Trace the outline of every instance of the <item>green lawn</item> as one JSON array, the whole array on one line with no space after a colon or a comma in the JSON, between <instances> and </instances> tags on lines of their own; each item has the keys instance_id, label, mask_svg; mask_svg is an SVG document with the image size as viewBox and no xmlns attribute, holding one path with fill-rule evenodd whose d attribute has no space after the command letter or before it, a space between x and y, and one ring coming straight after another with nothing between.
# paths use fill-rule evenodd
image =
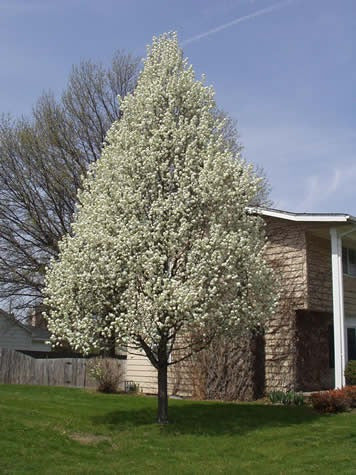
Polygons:
<instances>
[{"instance_id":1,"label":"green lawn","mask_svg":"<svg viewBox=\"0 0 356 475\"><path fill-rule=\"evenodd\" d=\"M77 389L0 385L0 474L118 474L152 473L169 474L260 474L321 473L356 474L356 413L320 416L309 408L285 407L254 404L229 404L214 402L170 401L170 425L161 428L154 423L156 408L156 398L91 393Z\"/></svg>"}]
</instances>

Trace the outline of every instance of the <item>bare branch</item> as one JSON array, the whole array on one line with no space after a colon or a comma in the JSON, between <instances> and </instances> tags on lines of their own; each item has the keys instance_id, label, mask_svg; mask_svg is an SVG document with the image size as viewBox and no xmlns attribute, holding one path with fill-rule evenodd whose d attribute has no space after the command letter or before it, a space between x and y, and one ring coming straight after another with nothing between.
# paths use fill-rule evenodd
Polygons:
<instances>
[{"instance_id":1,"label":"bare branch","mask_svg":"<svg viewBox=\"0 0 356 475\"><path fill-rule=\"evenodd\" d=\"M45 268L51 258L58 254L58 242L64 234L70 232L72 216L75 211L76 195L89 164L99 158L106 133L112 122L120 117L118 95L123 96L133 91L137 79L139 59L117 50L109 67L90 61L84 61L73 67L66 89L58 102L51 93L42 94L34 107L30 119L13 120L7 116L0 117L0 300L12 298L14 310L23 308L27 297L31 297L32 301L27 300L29 306L38 306L42 300L41 293Z\"/></svg>"}]
</instances>

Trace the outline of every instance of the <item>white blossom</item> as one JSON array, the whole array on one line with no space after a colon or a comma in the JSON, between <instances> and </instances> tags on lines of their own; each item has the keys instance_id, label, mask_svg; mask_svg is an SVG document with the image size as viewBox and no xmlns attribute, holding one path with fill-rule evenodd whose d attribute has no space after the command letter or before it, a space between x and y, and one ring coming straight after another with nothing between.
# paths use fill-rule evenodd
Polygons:
<instances>
[{"instance_id":1,"label":"white blossom","mask_svg":"<svg viewBox=\"0 0 356 475\"><path fill-rule=\"evenodd\" d=\"M260 184L251 167L231 152L224 139L223 122L213 114L215 106L213 89L195 78L194 70L183 57L175 33L153 39L135 92L121 101L122 118L113 124L108 134L101 158L91 168L78 195L78 207L73 223L73 235L65 237L60 244L59 259L52 262L46 276L46 300L48 325L54 344L66 341L76 350L90 352L113 334L120 343L146 344L155 356L164 336L171 343L175 334L208 334L208 330L240 333L260 326L273 310L275 301L271 272L264 259L265 239L263 224L260 218L247 213L246 208L256 195Z\"/></svg>"}]
</instances>

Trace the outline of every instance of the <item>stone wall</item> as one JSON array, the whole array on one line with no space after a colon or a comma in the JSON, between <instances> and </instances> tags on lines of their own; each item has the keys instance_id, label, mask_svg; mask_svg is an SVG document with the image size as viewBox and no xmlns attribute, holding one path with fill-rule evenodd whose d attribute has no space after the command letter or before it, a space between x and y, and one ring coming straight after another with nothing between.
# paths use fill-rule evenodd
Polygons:
<instances>
[{"instance_id":1,"label":"stone wall","mask_svg":"<svg viewBox=\"0 0 356 475\"><path fill-rule=\"evenodd\" d=\"M296 389L304 391L313 391L323 389L331 389L334 385L333 370L330 366L331 358L330 351L332 347L329 342L332 337L331 327L332 323L332 313L328 312L319 312L304 310L300 310L296 312L297 344L297 362Z\"/></svg>"},{"instance_id":2,"label":"stone wall","mask_svg":"<svg viewBox=\"0 0 356 475\"><path fill-rule=\"evenodd\" d=\"M329 335L333 309L331 255L331 247L327 224L297 223L274 218L266 218L268 242L267 258L275 269L276 275L281 285L280 304L276 313L268 323L266 331L266 392L277 389L300 389L311 390L332 387L332 371L329 367ZM356 277L343 275L345 316L356 315Z\"/></svg>"},{"instance_id":3,"label":"stone wall","mask_svg":"<svg viewBox=\"0 0 356 475\"><path fill-rule=\"evenodd\" d=\"M332 372L329 368L329 328L332 318L332 289L330 241L327 237L329 224L323 224L295 222L265 216L268 243L266 257L275 270L275 274L280 284L280 304L274 316L270 318L266 327L264 348L265 372L261 363L261 357L255 358L256 349L263 352L263 345L252 347L252 340L238 351L234 347L234 356L237 360L235 367L240 370L240 378L236 383L236 398L249 399L261 393L263 377L265 380L265 391L279 390L303 389L310 390L332 386ZM202 372L196 367L195 372L185 364L170 371L169 380L170 393L188 395L200 391L202 397L209 397L209 384L205 383ZM157 392L156 371L144 356L129 355L127 377L138 383L143 391L152 393ZM344 275L345 314L351 316L356 315L356 278ZM209 367L214 370L213 365Z\"/></svg>"},{"instance_id":4,"label":"stone wall","mask_svg":"<svg viewBox=\"0 0 356 475\"><path fill-rule=\"evenodd\" d=\"M308 303L307 307L311 310L333 312L332 289L331 249L330 240L321 238L307 232L307 248L308 292ZM356 277L343 274L345 316L356 315Z\"/></svg>"},{"instance_id":5,"label":"stone wall","mask_svg":"<svg viewBox=\"0 0 356 475\"><path fill-rule=\"evenodd\" d=\"M333 311L332 288L331 257L331 247L330 240L318 237L307 232L307 259L308 281L308 307L310 310L331 312Z\"/></svg>"},{"instance_id":6,"label":"stone wall","mask_svg":"<svg viewBox=\"0 0 356 475\"><path fill-rule=\"evenodd\" d=\"M263 365L257 364L252 364L254 352L251 347L244 350L237 366L241 368L241 386L238 390L238 398L243 399L249 399L261 393L261 380L265 379L265 392L284 389L288 390L295 389L297 385L297 334L296 309L308 309L308 286L307 245L306 234L310 227L308 223L297 223L275 218L265 217L268 242L266 253L267 260L274 267L276 277L280 284L280 304L274 316L270 318L266 327L264 347L265 367L263 372ZM190 378L198 380L197 375ZM235 351L235 355L240 354Z\"/></svg>"},{"instance_id":7,"label":"stone wall","mask_svg":"<svg viewBox=\"0 0 356 475\"><path fill-rule=\"evenodd\" d=\"M307 307L307 272L306 249L306 226L301 223L296 223L274 218L266 218L266 230L269 244L268 245L266 257L275 270L276 279L278 279L281 293L279 306L275 314L268 322L265 335L265 352L266 392L283 389L288 390L294 389L296 384L296 309L303 309Z\"/></svg>"},{"instance_id":8,"label":"stone wall","mask_svg":"<svg viewBox=\"0 0 356 475\"><path fill-rule=\"evenodd\" d=\"M190 359L172 367L172 375L176 384L174 394L181 395L189 395L197 399L230 400L252 400L263 396L264 392L265 376L264 351L264 337L260 335L245 336L240 338L222 337L212 342L211 346L194 355Z\"/></svg>"},{"instance_id":9,"label":"stone wall","mask_svg":"<svg viewBox=\"0 0 356 475\"><path fill-rule=\"evenodd\" d=\"M356 278L351 276L344 275L343 283L344 287L344 298L345 312L345 316L356 317Z\"/></svg>"}]
</instances>

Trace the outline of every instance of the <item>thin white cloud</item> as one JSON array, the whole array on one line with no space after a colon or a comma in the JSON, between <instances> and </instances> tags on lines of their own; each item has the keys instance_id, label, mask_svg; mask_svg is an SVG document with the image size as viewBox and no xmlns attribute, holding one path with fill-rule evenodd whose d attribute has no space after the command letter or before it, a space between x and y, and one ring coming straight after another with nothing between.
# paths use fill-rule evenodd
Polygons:
<instances>
[{"instance_id":1,"label":"thin white cloud","mask_svg":"<svg viewBox=\"0 0 356 475\"><path fill-rule=\"evenodd\" d=\"M241 140L245 147L244 154L247 160L262 166L266 171L272 187L272 199L276 208L305 212L349 212L356 216L356 193L355 189L356 175L356 132L351 128L339 128L332 125L323 127L310 123L306 119L301 123L286 119L286 124L282 124L271 115L268 117L246 118L240 122L245 124L240 128Z\"/></svg>"},{"instance_id":2,"label":"thin white cloud","mask_svg":"<svg viewBox=\"0 0 356 475\"><path fill-rule=\"evenodd\" d=\"M287 6L291 4L295 0L285 0L274 4L270 6L256 11L250 14L239 17L231 21L221 25L202 33L185 40L182 43L183 46L199 40L212 35L243 22L275 11Z\"/></svg>"},{"instance_id":3,"label":"thin white cloud","mask_svg":"<svg viewBox=\"0 0 356 475\"><path fill-rule=\"evenodd\" d=\"M353 190L353 185L356 178L356 167L346 163L343 168L335 168L328 173L323 173L307 177L305 186L306 190L305 197L299 204L297 208L301 210L313 210L321 207L324 208L327 206L332 207L335 197L339 197L343 198L347 193L349 191ZM351 202L346 205L346 208L340 211L349 212L351 207L354 208L354 202Z\"/></svg>"}]
</instances>

